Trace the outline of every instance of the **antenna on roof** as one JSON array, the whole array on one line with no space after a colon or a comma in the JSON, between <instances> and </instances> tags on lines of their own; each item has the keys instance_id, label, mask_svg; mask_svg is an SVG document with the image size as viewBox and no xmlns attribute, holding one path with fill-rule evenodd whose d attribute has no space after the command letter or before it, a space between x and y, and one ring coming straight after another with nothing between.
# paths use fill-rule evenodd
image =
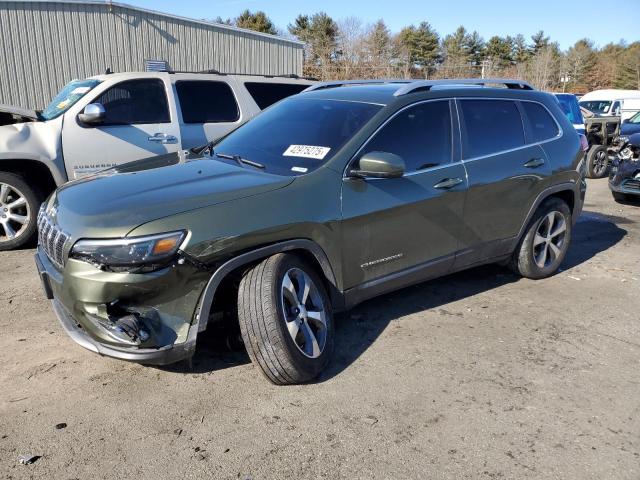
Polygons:
<instances>
[{"instance_id":1,"label":"antenna on roof","mask_svg":"<svg viewBox=\"0 0 640 480\"><path fill-rule=\"evenodd\" d=\"M105 71L105 75L108 75L113 73L111 69L111 67L107 67Z\"/></svg>"}]
</instances>

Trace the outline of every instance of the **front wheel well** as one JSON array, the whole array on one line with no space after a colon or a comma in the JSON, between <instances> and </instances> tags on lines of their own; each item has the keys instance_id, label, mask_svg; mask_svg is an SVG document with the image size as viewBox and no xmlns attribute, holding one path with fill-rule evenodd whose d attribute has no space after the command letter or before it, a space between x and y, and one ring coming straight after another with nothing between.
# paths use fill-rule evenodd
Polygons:
<instances>
[{"instance_id":1,"label":"front wheel well","mask_svg":"<svg viewBox=\"0 0 640 480\"><path fill-rule=\"evenodd\" d=\"M235 312L240 281L245 273L259 263L271 256L279 253L292 254L301 258L314 269L323 282L326 290L329 294L333 305L339 304L339 293L336 287L325 273L319 260L313 252L303 248L295 248L282 251L276 251L241 265L226 274L219 283L216 289L210 306L209 317L215 316L220 317L220 313L228 315L238 313Z\"/></svg>"},{"instance_id":2,"label":"front wheel well","mask_svg":"<svg viewBox=\"0 0 640 480\"><path fill-rule=\"evenodd\" d=\"M35 190L42 194L44 198L48 197L56 188L56 184L52 175L48 167L39 161L33 160L26 160L16 159L14 160L4 160L0 161L0 171L16 174L21 176L28 185L33 186Z\"/></svg>"}]
</instances>

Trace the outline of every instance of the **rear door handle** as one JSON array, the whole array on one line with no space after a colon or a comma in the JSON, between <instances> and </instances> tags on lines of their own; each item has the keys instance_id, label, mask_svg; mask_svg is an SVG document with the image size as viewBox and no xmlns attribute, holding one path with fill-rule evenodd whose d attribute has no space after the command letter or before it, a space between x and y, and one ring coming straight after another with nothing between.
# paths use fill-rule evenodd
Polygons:
<instances>
[{"instance_id":1,"label":"rear door handle","mask_svg":"<svg viewBox=\"0 0 640 480\"><path fill-rule=\"evenodd\" d=\"M155 142L165 144L173 144L177 143L177 138L174 136L169 134L163 133L156 133L155 135L148 137L148 141L153 142Z\"/></svg>"},{"instance_id":2,"label":"rear door handle","mask_svg":"<svg viewBox=\"0 0 640 480\"><path fill-rule=\"evenodd\" d=\"M531 168L537 168L545 164L545 160L541 158L535 158L530 160L524 164L524 167Z\"/></svg>"},{"instance_id":3,"label":"rear door handle","mask_svg":"<svg viewBox=\"0 0 640 480\"><path fill-rule=\"evenodd\" d=\"M442 180L433 186L434 188L439 189L449 189L454 187L464 182L461 178L448 178Z\"/></svg>"}]
</instances>

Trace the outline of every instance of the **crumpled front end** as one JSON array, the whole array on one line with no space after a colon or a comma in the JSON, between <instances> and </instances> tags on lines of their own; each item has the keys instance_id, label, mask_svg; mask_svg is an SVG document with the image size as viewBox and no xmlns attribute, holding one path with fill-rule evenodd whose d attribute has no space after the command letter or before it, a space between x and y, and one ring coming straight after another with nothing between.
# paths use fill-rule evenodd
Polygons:
<instances>
[{"instance_id":1,"label":"crumpled front end","mask_svg":"<svg viewBox=\"0 0 640 480\"><path fill-rule=\"evenodd\" d=\"M193 354L198 330L198 315L199 301L210 275L175 256L159 269L142 273L110 271L85 261L68 258L74 239L64 232L42 212L39 218L39 244L35 258L44 289L53 306L54 312L69 335L80 345L102 355L148 364L169 364L189 357Z\"/></svg>"},{"instance_id":2,"label":"crumpled front end","mask_svg":"<svg viewBox=\"0 0 640 480\"><path fill-rule=\"evenodd\" d=\"M612 163L609 175L609 186L612 191L630 195L640 196L640 159L636 158L623 159L617 157Z\"/></svg>"}]
</instances>

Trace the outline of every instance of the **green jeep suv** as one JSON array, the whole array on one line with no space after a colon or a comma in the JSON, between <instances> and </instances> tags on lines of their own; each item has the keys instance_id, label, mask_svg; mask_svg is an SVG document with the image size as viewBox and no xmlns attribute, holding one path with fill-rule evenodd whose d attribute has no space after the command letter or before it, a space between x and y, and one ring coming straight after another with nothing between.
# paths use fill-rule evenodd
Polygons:
<instances>
[{"instance_id":1,"label":"green jeep suv","mask_svg":"<svg viewBox=\"0 0 640 480\"><path fill-rule=\"evenodd\" d=\"M566 255L574 222L582 207L585 190L580 139L553 97L520 81L495 79L442 81L352 81L315 84L299 95L283 100L218 141L201 148L130 163L60 187L43 206L38 216L39 242L36 261L46 293L61 324L78 344L100 354L147 364L167 364L192 357L200 333L222 318L237 318L247 353L272 382L283 385L316 379L331 357L334 343L334 314L371 297L422 281L489 262L502 262L524 277L539 279L554 274Z\"/></svg>"}]
</instances>

